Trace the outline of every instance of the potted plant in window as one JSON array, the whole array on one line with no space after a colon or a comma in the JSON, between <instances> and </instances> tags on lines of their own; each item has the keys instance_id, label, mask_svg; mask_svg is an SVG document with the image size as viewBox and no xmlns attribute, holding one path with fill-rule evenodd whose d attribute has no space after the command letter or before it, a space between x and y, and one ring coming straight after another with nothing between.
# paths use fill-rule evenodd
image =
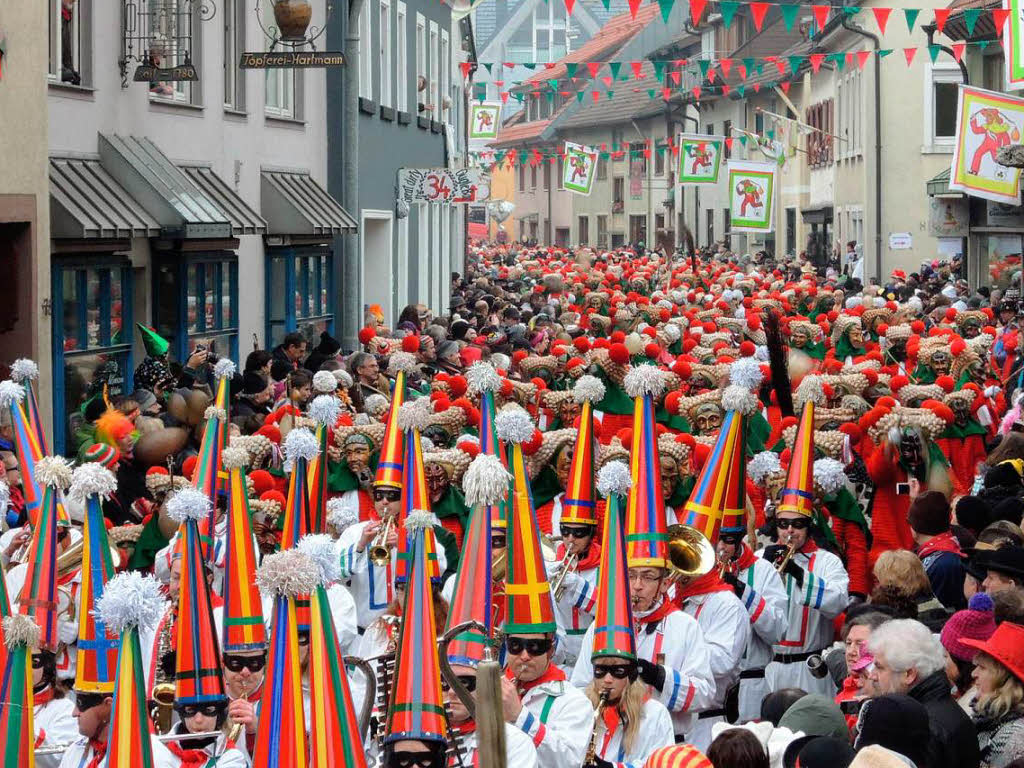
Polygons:
<instances>
[{"instance_id":1,"label":"potted plant in window","mask_svg":"<svg viewBox=\"0 0 1024 768\"><path fill-rule=\"evenodd\" d=\"M306 42L306 31L312 18L312 7L309 0L274 0L273 9L276 23L280 31L282 42Z\"/></svg>"}]
</instances>

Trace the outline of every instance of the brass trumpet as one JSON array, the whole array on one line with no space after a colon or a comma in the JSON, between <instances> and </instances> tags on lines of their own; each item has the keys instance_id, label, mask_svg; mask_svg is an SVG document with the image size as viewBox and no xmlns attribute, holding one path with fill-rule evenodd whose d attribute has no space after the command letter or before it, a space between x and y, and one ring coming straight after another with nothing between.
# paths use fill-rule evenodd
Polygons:
<instances>
[{"instance_id":1,"label":"brass trumpet","mask_svg":"<svg viewBox=\"0 0 1024 768\"><path fill-rule=\"evenodd\" d=\"M775 566L777 572L781 574L795 554L796 548L793 542L793 534L788 532L785 544L787 549L781 558L776 561Z\"/></svg>"},{"instance_id":2,"label":"brass trumpet","mask_svg":"<svg viewBox=\"0 0 1024 768\"><path fill-rule=\"evenodd\" d=\"M387 543L389 536L395 529L395 515L388 515L383 520L383 524L374 538L371 543L368 554L369 558L373 564L379 567L384 567L390 562L391 556L391 550Z\"/></svg>"},{"instance_id":3,"label":"brass trumpet","mask_svg":"<svg viewBox=\"0 0 1024 768\"><path fill-rule=\"evenodd\" d=\"M575 552L571 552L566 554L561 561L554 577L551 581L551 590L553 597L556 602L560 600L564 592L565 588L564 581L568 573L576 571L579 559L579 554Z\"/></svg>"}]
</instances>

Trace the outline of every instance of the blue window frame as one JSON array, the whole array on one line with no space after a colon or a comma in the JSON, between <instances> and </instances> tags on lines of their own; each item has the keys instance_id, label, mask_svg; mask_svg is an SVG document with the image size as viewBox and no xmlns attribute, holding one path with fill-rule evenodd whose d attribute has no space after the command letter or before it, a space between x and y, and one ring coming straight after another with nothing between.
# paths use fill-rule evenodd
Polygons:
<instances>
[{"instance_id":1,"label":"blue window frame","mask_svg":"<svg viewBox=\"0 0 1024 768\"><path fill-rule=\"evenodd\" d=\"M272 348L281 343L285 334L298 330L315 346L322 331L333 332L334 315L333 252L325 247L303 248L267 248L265 284L266 288L266 348Z\"/></svg>"},{"instance_id":2,"label":"blue window frame","mask_svg":"<svg viewBox=\"0 0 1024 768\"><path fill-rule=\"evenodd\" d=\"M62 454L78 450L73 432L83 423L81 406L107 384L108 395L131 393L133 365L131 345L134 324L132 274L130 261L105 257L55 259L51 272L53 305L52 346L54 366L54 412L61 426L55 429L55 450Z\"/></svg>"},{"instance_id":3,"label":"blue window frame","mask_svg":"<svg viewBox=\"0 0 1024 768\"><path fill-rule=\"evenodd\" d=\"M225 252L186 254L175 253L172 258L156 262L154 270L154 326L171 344L171 358L183 363L197 344L203 343L219 356L226 356L238 361L238 261L235 253Z\"/></svg>"}]
</instances>

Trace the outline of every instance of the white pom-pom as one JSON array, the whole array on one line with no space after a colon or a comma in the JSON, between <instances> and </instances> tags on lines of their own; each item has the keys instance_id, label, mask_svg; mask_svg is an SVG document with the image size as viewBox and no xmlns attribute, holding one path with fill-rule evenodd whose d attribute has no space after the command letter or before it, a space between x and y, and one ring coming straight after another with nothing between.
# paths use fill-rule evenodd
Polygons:
<instances>
[{"instance_id":1,"label":"white pom-pom","mask_svg":"<svg viewBox=\"0 0 1024 768\"><path fill-rule=\"evenodd\" d=\"M26 384L39 378L39 371L38 366L33 360L26 358L21 358L14 361L10 367L11 376L12 380L20 384Z\"/></svg>"},{"instance_id":2,"label":"white pom-pom","mask_svg":"<svg viewBox=\"0 0 1024 768\"><path fill-rule=\"evenodd\" d=\"M464 450L463 446L468 445L479 447L480 443L479 437L472 435L460 435L456 441L456 447Z\"/></svg>"},{"instance_id":3,"label":"white pom-pom","mask_svg":"<svg viewBox=\"0 0 1024 768\"><path fill-rule=\"evenodd\" d=\"M319 449L318 441L312 432L305 428L295 428L290 431L284 441L284 453L289 461L293 462L300 458L309 461L313 459L318 455Z\"/></svg>"},{"instance_id":4,"label":"white pom-pom","mask_svg":"<svg viewBox=\"0 0 1024 768\"><path fill-rule=\"evenodd\" d=\"M624 378L623 386L628 396L634 398L645 396L658 397L663 393L666 385L664 372L652 365L639 365L631 368Z\"/></svg>"},{"instance_id":5,"label":"white pom-pom","mask_svg":"<svg viewBox=\"0 0 1024 768\"><path fill-rule=\"evenodd\" d=\"M399 372L409 373L418 369L418 363L414 355L406 352L399 351L391 354L388 365L388 374L395 377Z\"/></svg>"},{"instance_id":6,"label":"white pom-pom","mask_svg":"<svg viewBox=\"0 0 1024 768\"><path fill-rule=\"evenodd\" d=\"M233 446L222 449L221 462L224 469L229 471L233 469L241 469L247 466L249 460L248 453L244 448Z\"/></svg>"},{"instance_id":7,"label":"white pom-pom","mask_svg":"<svg viewBox=\"0 0 1024 768\"><path fill-rule=\"evenodd\" d=\"M643 351L645 344L645 338L636 332L631 333L625 338L624 343L630 355L633 356L640 355Z\"/></svg>"},{"instance_id":8,"label":"white pom-pom","mask_svg":"<svg viewBox=\"0 0 1024 768\"><path fill-rule=\"evenodd\" d=\"M601 401L605 397L606 389L602 381L596 377L588 374L580 377L574 386L573 391L573 398L576 403L581 404L585 402L596 403Z\"/></svg>"},{"instance_id":9,"label":"white pom-pom","mask_svg":"<svg viewBox=\"0 0 1024 768\"><path fill-rule=\"evenodd\" d=\"M165 613L168 605L163 596L162 586L155 577L141 574L137 571L126 571L115 576L104 586L101 596L97 599L94 614L112 634L120 635L130 629L146 630L156 626Z\"/></svg>"},{"instance_id":10,"label":"white pom-pom","mask_svg":"<svg viewBox=\"0 0 1024 768\"><path fill-rule=\"evenodd\" d=\"M421 451L425 454L431 452L435 450L435 446L434 442L427 437L421 437Z\"/></svg>"},{"instance_id":11,"label":"white pom-pom","mask_svg":"<svg viewBox=\"0 0 1024 768\"><path fill-rule=\"evenodd\" d=\"M781 463L778 454L771 451L763 451L752 457L747 466L747 476L756 484L761 485L767 477L781 471Z\"/></svg>"},{"instance_id":12,"label":"white pom-pom","mask_svg":"<svg viewBox=\"0 0 1024 768\"><path fill-rule=\"evenodd\" d=\"M668 340L670 344L678 341L681 336L681 331L677 324L669 323L662 327L662 332ZM668 308L672 308L670 304Z\"/></svg>"},{"instance_id":13,"label":"white pom-pom","mask_svg":"<svg viewBox=\"0 0 1024 768\"><path fill-rule=\"evenodd\" d=\"M17 613L3 618L2 625L4 636L4 641L8 649L12 650L18 646L24 646L31 649L39 645L41 634L41 629L34 619L29 615Z\"/></svg>"},{"instance_id":14,"label":"white pom-pom","mask_svg":"<svg viewBox=\"0 0 1024 768\"><path fill-rule=\"evenodd\" d=\"M404 522L405 529L410 532L432 528L435 524L436 518L431 512L423 510L413 510L408 513Z\"/></svg>"},{"instance_id":15,"label":"white pom-pom","mask_svg":"<svg viewBox=\"0 0 1024 768\"><path fill-rule=\"evenodd\" d=\"M750 415L758 409L759 401L756 395L748 389L734 384L725 388L722 394L721 403L722 407L728 411L735 411L744 415Z\"/></svg>"},{"instance_id":16,"label":"white pom-pom","mask_svg":"<svg viewBox=\"0 0 1024 768\"><path fill-rule=\"evenodd\" d=\"M352 508L340 497L335 497L327 501L327 521L339 534L346 529L358 521L358 511Z\"/></svg>"},{"instance_id":17,"label":"white pom-pom","mask_svg":"<svg viewBox=\"0 0 1024 768\"><path fill-rule=\"evenodd\" d=\"M0 381L0 407L5 408L10 408L13 404L22 402L25 397L25 389L20 385L10 380Z\"/></svg>"},{"instance_id":18,"label":"white pom-pom","mask_svg":"<svg viewBox=\"0 0 1024 768\"><path fill-rule=\"evenodd\" d=\"M763 374L759 362L752 358L741 358L730 365L730 380L732 384L750 391L755 391L759 389L763 380Z\"/></svg>"},{"instance_id":19,"label":"white pom-pom","mask_svg":"<svg viewBox=\"0 0 1024 768\"><path fill-rule=\"evenodd\" d=\"M75 501L84 502L89 496L97 496L102 500L111 495L117 489L117 480L115 475L101 464L94 462L88 462L73 470L69 498Z\"/></svg>"},{"instance_id":20,"label":"white pom-pom","mask_svg":"<svg viewBox=\"0 0 1024 768\"><path fill-rule=\"evenodd\" d=\"M338 581L340 577L340 556L336 550L334 540L327 534L310 534L301 538L297 544L297 549L309 557L316 566L319 573L319 584L326 586Z\"/></svg>"},{"instance_id":21,"label":"white pom-pom","mask_svg":"<svg viewBox=\"0 0 1024 768\"><path fill-rule=\"evenodd\" d=\"M353 419L353 424L356 426L363 426L368 425L372 423L371 417L366 413L357 413Z\"/></svg>"},{"instance_id":22,"label":"white pom-pom","mask_svg":"<svg viewBox=\"0 0 1024 768\"><path fill-rule=\"evenodd\" d=\"M613 494L623 495L627 494L632 485L632 481L630 468L623 461L610 461L599 470L597 484L597 488L600 494L606 498Z\"/></svg>"},{"instance_id":23,"label":"white pom-pom","mask_svg":"<svg viewBox=\"0 0 1024 768\"><path fill-rule=\"evenodd\" d=\"M472 460L463 478L463 486L466 504L471 508L482 505L487 506L493 506L502 502L507 496L513 477L505 468L497 456L480 453Z\"/></svg>"},{"instance_id":24,"label":"white pom-pom","mask_svg":"<svg viewBox=\"0 0 1024 768\"><path fill-rule=\"evenodd\" d=\"M70 462L62 456L56 455L54 456L45 456L35 463L35 476L38 482L45 486L57 488L64 490L69 486L72 480L72 467Z\"/></svg>"},{"instance_id":25,"label":"white pom-pom","mask_svg":"<svg viewBox=\"0 0 1024 768\"><path fill-rule=\"evenodd\" d=\"M317 371L313 377L313 387L314 391L324 394L333 394L338 388L338 381L333 372L327 371Z\"/></svg>"},{"instance_id":26,"label":"white pom-pom","mask_svg":"<svg viewBox=\"0 0 1024 768\"><path fill-rule=\"evenodd\" d=\"M342 369L339 369L331 372L337 381L343 388L347 389L353 386L354 381L351 375L346 371Z\"/></svg>"},{"instance_id":27,"label":"white pom-pom","mask_svg":"<svg viewBox=\"0 0 1024 768\"><path fill-rule=\"evenodd\" d=\"M325 394L316 396L309 405L308 410L308 415L318 424L325 427L333 427L337 421L340 413L340 403L335 396L328 394Z\"/></svg>"},{"instance_id":28,"label":"white pom-pom","mask_svg":"<svg viewBox=\"0 0 1024 768\"><path fill-rule=\"evenodd\" d=\"M10 492L8 483L4 480L0 480L0 515L5 514L10 504Z\"/></svg>"},{"instance_id":29,"label":"white pom-pom","mask_svg":"<svg viewBox=\"0 0 1024 768\"><path fill-rule=\"evenodd\" d=\"M760 362L770 362L770 354L767 345L757 345L755 349L754 359Z\"/></svg>"},{"instance_id":30,"label":"white pom-pom","mask_svg":"<svg viewBox=\"0 0 1024 768\"><path fill-rule=\"evenodd\" d=\"M366 413L372 416L378 416L388 410L389 406L389 400L382 394L375 393L368 396L364 402L364 409Z\"/></svg>"},{"instance_id":31,"label":"white pom-pom","mask_svg":"<svg viewBox=\"0 0 1024 768\"><path fill-rule=\"evenodd\" d=\"M826 402L822 379L818 376L809 375L804 377L797 389L794 396L794 403L801 407L808 402L812 402L816 405L820 406L824 406Z\"/></svg>"},{"instance_id":32,"label":"white pom-pom","mask_svg":"<svg viewBox=\"0 0 1024 768\"><path fill-rule=\"evenodd\" d=\"M274 597L292 597L312 592L318 584L320 573L319 568L307 554L293 548L265 556L256 574L256 583L262 593Z\"/></svg>"},{"instance_id":33,"label":"white pom-pom","mask_svg":"<svg viewBox=\"0 0 1024 768\"><path fill-rule=\"evenodd\" d=\"M166 503L166 510L169 517L175 522L183 523L189 520L199 521L206 519L209 515L212 507L212 503L208 496L197 488L186 486L177 491Z\"/></svg>"},{"instance_id":34,"label":"white pom-pom","mask_svg":"<svg viewBox=\"0 0 1024 768\"><path fill-rule=\"evenodd\" d=\"M229 359L225 358L220 358L214 366L214 375L217 380L233 377L236 371L235 363Z\"/></svg>"},{"instance_id":35,"label":"white pom-pom","mask_svg":"<svg viewBox=\"0 0 1024 768\"><path fill-rule=\"evenodd\" d=\"M226 421L227 417L227 413L225 409L214 406L208 406L204 413L204 418L207 422L215 420Z\"/></svg>"},{"instance_id":36,"label":"white pom-pom","mask_svg":"<svg viewBox=\"0 0 1024 768\"><path fill-rule=\"evenodd\" d=\"M498 438L505 442L516 444L526 443L533 439L535 427L528 413L521 408L510 406L501 410L495 417L495 427Z\"/></svg>"},{"instance_id":37,"label":"white pom-pom","mask_svg":"<svg viewBox=\"0 0 1024 768\"><path fill-rule=\"evenodd\" d=\"M398 427L403 433L415 430L421 431L427 427L431 415L430 404L428 397L403 403L399 409L398 416Z\"/></svg>"},{"instance_id":38,"label":"white pom-pom","mask_svg":"<svg viewBox=\"0 0 1024 768\"><path fill-rule=\"evenodd\" d=\"M501 378L495 369L490 364L483 362L477 362L470 366L465 375L467 385L469 390L476 393L491 392L497 391L501 385Z\"/></svg>"},{"instance_id":39,"label":"white pom-pom","mask_svg":"<svg viewBox=\"0 0 1024 768\"><path fill-rule=\"evenodd\" d=\"M845 306L846 309L852 309L859 306L863 305L863 298L859 296L852 296L846 299Z\"/></svg>"},{"instance_id":40,"label":"white pom-pom","mask_svg":"<svg viewBox=\"0 0 1024 768\"><path fill-rule=\"evenodd\" d=\"M823 458L814 461L813 470L814 481L819 485L826 494L830 495L835 493L846 484L846 476L842 463L830 458Z\"/></svg>"}]
</instances>

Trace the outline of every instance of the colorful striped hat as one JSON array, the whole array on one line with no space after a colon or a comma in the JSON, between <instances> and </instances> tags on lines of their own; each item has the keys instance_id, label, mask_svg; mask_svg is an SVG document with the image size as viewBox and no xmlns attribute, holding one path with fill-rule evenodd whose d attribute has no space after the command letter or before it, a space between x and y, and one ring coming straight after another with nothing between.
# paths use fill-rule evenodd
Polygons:
<instances>
[{"instance_id":1,"label":"colorful striped hat","mask_svg":"<svg viewBox=\"0 0 1024 768\"><path fill-rule=\"evenodd\" d=\"M226 479L221 466L221 455L228 442L227 420L229 413L228 389L230 381L235 372L234 362L222 357L214 368L214 377L216 381L216 391L214 403L206 409L204 416L206 423L201 442L196 466L192 479L193 486L202 491L209 499L216 499L218 492L225 488ZM211 507L210 527L212 525L214 512Z\"/></svg>"},{"instance_id":2,"label":"colorful striped hat","mask_svg":"<svg viewBox=\"0 0 1024 768\"><path fill-rule=\"evenodd\" d=\"M398 414L405 401L407 374L415 369L417 364L414 356L406 352L394 352L389 361L389 372L395 376L391 399L374 480L374 486L401 488L404 460L404 444L402 432L398 424Z\"/></svg>"},{"instance_id":3,"label":"colorful striped hat","mask_svg":"<svg viewBox=\"0 0 1024 768\"><path fill-rule=\"evenodd\" d=\"M34 703L31 651L40 642L40 629L32 617L18 614L4 619L5 664L0 681L0 731L3 735L4 741L0 763L1 768L22 768L27 764L29 768L34 766L35 733L34 724Z\"/></svg>"},{"instance_id":4,"label":"colorful striped hat","mask_svg":"<svg viewBox=\"0 0 1024 768\"><path fill-rule=\"evenodd\" d=\"M204 704L226 700L218 638L215 629L210 591L199 536L199 525L210 516L211 501L201 490L186 487L170 498L166 504L168 517L179 523L179 536L183 551L176 626L175 681L175 705Z\"/></svg>"},{"instance_id":5,"label":"colorful striped hat","mask_svg":"<svg viewBox=\"0 0 1024 768\"><path fill-rule=\"evenodd\" d=\"M85 450L84 457L85 461L99 464L108 469L114 466L120 459L120 452L113 446L103 443L93 443Z\"/></svg>"},{"instance_id":6,"label":"colorful striped hat","mask_svg":"<svg viewBox=\"0 0 1024 768\"><path fill-rule=\"evenodd\" d=\"M497 456L480 453L474 458L463 479L466 503L471 509L469 523L465 536L451 600L446 630L468 621L475 621L487 628L486 635L474 630L466 631L454 637L448 646L448 659L450 663L476 667L483 659L485 646L494 636L495 607L492 594L491 507L505 499L512 478Z\"/></svg>"},{"instance_id":7,"label":"colorful striped hat","mask_svg":"<svg viewBox=\"0 0 1024 768\"><path fill-rule=\"evenodd\" d=\"M113 473L99 463L86 463L74 470L69 498L86 503L83 533L83 556L81 569L80 606L78 613L78 631L75 690L92 693L110 693L114 692L119 644L119 635L105 626L96 609L106 586L116 574L102 510L102 500L116 490L117 482Z\"/></svg>"},{"instance_id":8,"label":"colorful striped hat","mask_svg":"<svg viewBox=\"0 0 1024 768\"><path fill-rule=\"evenodd\" d=\"M790 464L776 513L792 512L811 517L813 512L814 488L813 466L814 460L814 413L815 405L813 401L808 400L804 404L792 450Z\"/></svg>"},{"instance_id":9,"label":"colorful striped hat","mask_svg":"<svg viewBox=\"0 0 1024 768\"><path fill-rule=\"evenodd\" d=\"M664 392L665 382L664 373L652 365L640 365L632 368L626 375L623 384L627 394L634 399L634 415L630 459L631 485L628 497L626 528L628 566L666 567L668 556L668 538L663 496L660 478L660 463L653 401Z\"/></svg>"},{"instance_id":10,"label":"colorful striped hat","mask_svg":"<svg viewBox=\"0 0 1024 768\"><path fill-rule=\"evenodd\" d=\"M593 404L601 401L605 395L605 387L598 377L584 375L576 383L573 390L573 399L582 406L568 480L562 504L561 522L595 526L598 524L595 492L597 440L594 430Z\"/></svg>"},{"instance_id":11,"label":"colorful striped hat","mask_svg":"<svg viewBox=\"0 0 1024 768\"><path fill-rule=\"evenodd\" d=\"M310 594L317 586L317 569L312 560L297 549L290 549L265 557L257 574L257 584L262 593L273 599L269 649L263 693L259 710L253 757L253 768L308 768L309 762L306 738L296 610L296 596Z\"/></svg>"},{"instance_id":12,"label":"colorful striped hat","mask_svg":"<svg viewBox=\"0 0 1024 768\"><path fill-rule=\"evenodd\" d=\"M508 522L505 634L556 632L553 602L542 555L539 527L533 505L529 478L527 473L523 445L533 440L536 428L526 411L516 406L506 406L496 417L497 436L509 445L511 452L510 461L513 478L513 493Z\"/></svg>"},{"instance_id":13,"label":"colorful striped hat","mask_svg":"<svg viewBox=\"0 0 1024 768\"><path fill-rule=\"evenodd\" d=\"M42 420L40 416L37 398L35 391L35 382L39 377L38 365L32 359L22 358L14 361L10 367L11 379L25 389L25 409L28 422L43 455L47 455L50 453Z\"/></svg>"},{"instance_id":14,"label":"colorful striped hat","mask_svg":"<svg viewBox=\"0 0 1024 768\"><path fill-rule=\"evenodd\" d=\"M675 744L656 749L648 757L644 764L643 768L714 768L712 762L694 746L687 744Z\"/></svg>"},{"instance_id":15,"label":"colorful striped hat","mask_svg":"<svg viewBox=\"0 0 1024 768\"><path fill-rule=\"evenodd\" d=\"M728 410L712 450L705 462L680 517L682 523L697 530L712 544L717 544L720 531L735 533L744 531L746 457L745 452L745 420L742 413L734 410Z\"/></svg>"},{"instance_id":16,"label":"colorful striped hat","mask_svg":"<svg viewBox=\"0 0 1024 768\"><path fill-rule=\"evenodd\" d=\"M223 596L224 600L223 649L224 653L265 650L267 643L260 593L254 581L257 564L244 472L247 456L245 450L237 447L228 447L222 453L222 464L228 472L228 503Z\"/></svg>"},{"instance_id":17,"label":"colorful striped hat","mask_svg":"<svg viewBox=\"0 0 1024 768\"><path fill-rule=\"evenodd\" d=\"M6 571L0 562L0 671L5 669L7 654L7 648L4 639L3 621L12 614L11 604L6 582Z\"/></svg>"},{"instance_id":18,"label":"colorful striped hat","mask_svg":"<svg viewBox=\"0 0 1024 768\"><path fill-rule=\"evenodd\" d=\"M637 658L628 574L623 507L623 498L629 491L631 485L630 470L623 462L613 461L601 468L598 480L598 488L607 501L603 532L603 543L597 590L592 659L604 656L614 656L633 660Z\"/></svg>"},{"instance_id":19,"label":"colorful striped hat","mask_svg":"<svg viewBox=\"0 0 1024 768\"><path fill-rule=\"evenodd\" d=\"M154 768L153 748L148 723L145 668L140 645L140 632L149 630L156 626L166 611L167 604L163 597L161 585L151 576L144 576L138 572L125 572L116 576L108 582L97 606L103 625L119 637L116 680L109 728L106 765L110 768Z\"/></svg>"},{"instance_id":20,"label":"colorful striped hat","mask_svg":"<svg viewBox=\"0 0 1024 768\"><path fill-rule=\"evenodd\" d=\"M384 745L407 739L441 742L446 741L447 727L442 695L432 588L428 574L426 556L425 533L432 525L432 516L424 512L414 512L406 517L405 526L412 537L412 563L406 594L405 607L401 621L396 664L386 721Z\"/></svg>"},{"instance_id":21,"label":"colorful striped hat","mask_svg":"<svg viewBox=\"0 0 1024 768\"><path fill-rule=\"evenodd\" d=\"M403 430L405 443L404 454L403 480L400 522L415 511L431 512L429 492L426 482L424 462L421 441L421 430L430 414L423 406L429 404L429 400L423 399L404 404L399 414L399 427ZM407 582L411 556L409 531L403 526L399 526L395 574L395 582L402 583ZM435 533L432 527L424 533L427 566L432 583L439 584L441 575L439 565Z\"/></svg>"},{"instance_id":22,"label":"colorful striped hat","mask_svg":"<svg viewBox=\"0 0 1024 768\"><path fill-rule=\"evenodd\" d=\"M286 468L290 470L287 499L282 522L282 527L281 550L293 548L301 537L311 532L311 520L307 476L309 464L319 455L319 444L314 434L306 428L295 428L290 430L284 442L284 452L286 459Z\"/></svg>"},{"instance_id":23,"label":"colorful striped hat","mask_svg":"<svg viewBox=\"0 0 1024 768\"><path fill-rule=\"evenodd\" d=\"M498 439L495 427L496 408L493 393L501 386L501 379L491 364L479 362L471 365L466 374L469 391L479 393L480 399L480 417L481 421L479 433L480 445L480 453L497 457L504 467L509 467L504 447ZM491 505L489 510L492 528L506 529L510 501L511 481L505 496L500 503Z\"/></svg>"},{"instance_id":24,"label":"colorful striped hat","mask_svg":"<svg viewBox=\"0 0 1024 768\"><path fill-rule=\"evenodd\" d=\"M308 414L316 424L315 436L318 444L318 455L309 463L307 479L311 522L309 527L313 533L325 533L327 528L328 466L327 449L331 439L333 429L338 420L340 412L340 401L332 394L322 394L314 398L308 408ZM320 371L317 376L325 372L332 382L336 382L332 373Z\"/></svg>"}]
</instances>

